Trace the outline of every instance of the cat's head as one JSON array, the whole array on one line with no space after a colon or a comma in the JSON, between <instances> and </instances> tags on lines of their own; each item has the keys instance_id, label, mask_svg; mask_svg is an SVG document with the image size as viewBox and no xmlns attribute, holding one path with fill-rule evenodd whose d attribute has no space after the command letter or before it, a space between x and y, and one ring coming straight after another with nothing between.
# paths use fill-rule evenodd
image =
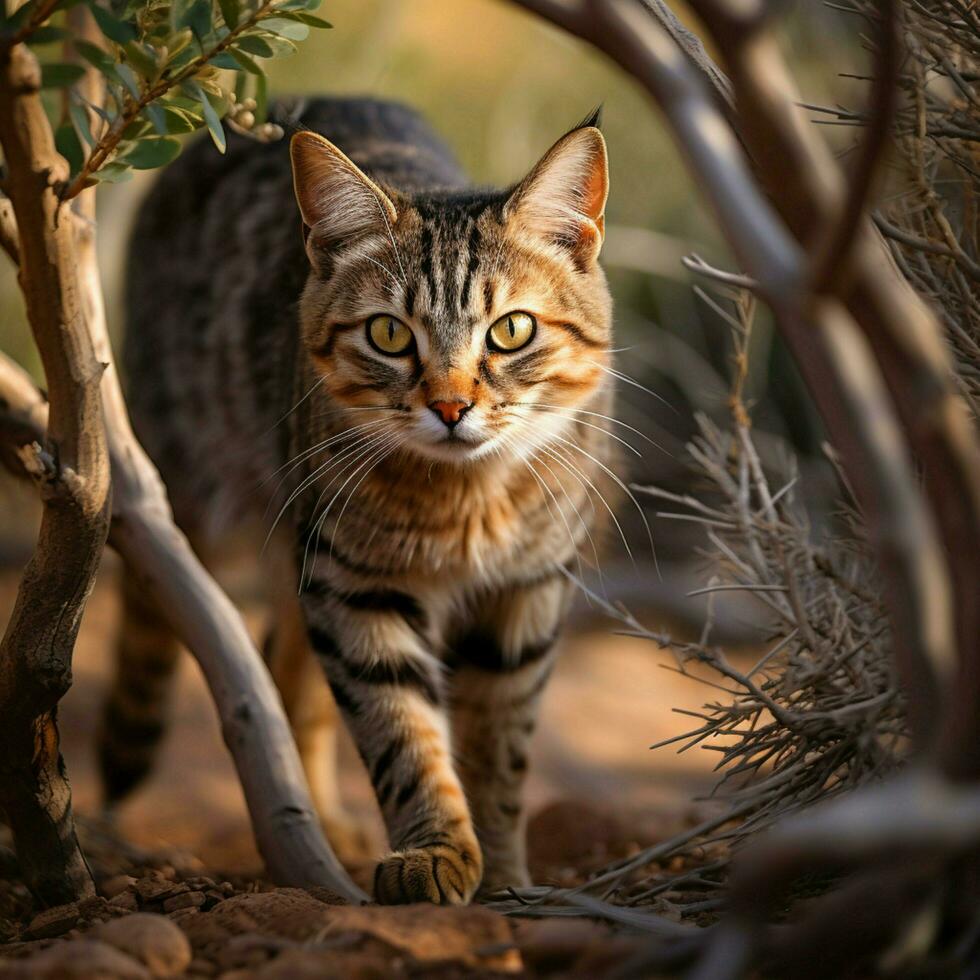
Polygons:
<instances>
[{"instance_id":1,"label":"cat's head","mask_svg":"<svg viewBox=\"0 0 980 980\"><path fill-rule=\"evenodd\" d=\"M291 144L294 180L312 270L300 307L306 348L334 407L349 411L350 426L373 420L404 449L428 458L460 464L497 452L525 457L561 434L606 382L611 334L611 300L597 259L603 238L608 179L605 143L598 128L586 124L561 138L521 182L507 192L443 192L411 196L377 185L325 138L310 132L296 133Z\"/></svg>"}]
</instances>

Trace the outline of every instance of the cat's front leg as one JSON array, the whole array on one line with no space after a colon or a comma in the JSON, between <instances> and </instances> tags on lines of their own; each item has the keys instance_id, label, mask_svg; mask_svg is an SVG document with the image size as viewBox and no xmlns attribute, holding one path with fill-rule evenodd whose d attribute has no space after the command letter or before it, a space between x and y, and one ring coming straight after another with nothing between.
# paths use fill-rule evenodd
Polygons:
<instances>
[{"instance_id":1,"label":"cat's front leg","mask_svg":"<svg viewBox=\"0 0 980 980\"><path fill-rule=\"evenodd\" d=\"M425 612L417 600L406 593L389 589L342 590L316 580L303 598L311 645L323 666L334 695L369 772L386 823L393 852L379 864L375 878L375 898L384 905L428 901L439 904L461 904L470 901L482 878L482 859L462 787L453 768L443 690L442 665L432 655L425 640Z\"/></svg>"},{"instance_id":2,"label":"cat's front leg","mask_svg":"<svg viewBox=\"0 0 980 980\"><path fill-rule=\"evenodd\" d=\"M528 751L537 716L538 704L554 662L554 642L567 608L570 584L557 569L553 575L499 590L479 601L479 617L453 646L451 679L452 724L457 766L463 780L484 859L483 891L487 893L509 887L529 884L526 857L523 787L528 766Z\"/></svg>"}]
</instances>

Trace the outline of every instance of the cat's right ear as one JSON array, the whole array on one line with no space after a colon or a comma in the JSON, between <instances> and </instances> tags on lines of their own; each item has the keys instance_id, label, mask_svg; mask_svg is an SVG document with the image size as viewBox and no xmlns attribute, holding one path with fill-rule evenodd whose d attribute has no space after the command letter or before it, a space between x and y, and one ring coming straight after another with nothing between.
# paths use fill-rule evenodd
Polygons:
<instances>
[{"instance_id":1,"label":"cat's right ear","mask_svg":"<svg viewBox=\"0 0 980 980\"><path fill-rule=\"evenodd\" d=\"M300 131L293 135L290 144L294 189L302 216L308 256L315 265L317 251L346 241L355 240L373 232L386 232L397 221L398 213L390 198L345 155L327 139L312 131Z\"/></svg>"}]
</instances>

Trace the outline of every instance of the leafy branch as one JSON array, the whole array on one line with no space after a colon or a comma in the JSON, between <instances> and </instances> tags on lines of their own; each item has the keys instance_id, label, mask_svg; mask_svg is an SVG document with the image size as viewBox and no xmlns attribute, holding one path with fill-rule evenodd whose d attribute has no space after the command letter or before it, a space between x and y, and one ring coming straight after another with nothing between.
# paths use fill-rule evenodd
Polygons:
<instances>
[{"instance_id":1,"label":"leafy branch","mask_svg":"<svg viewBox=\"0 0 980 980\"><path fill-rule=\"evenodd\" d=\"M41 88L63 90L62 118L54 120L57 150L68 161L70 172L58 191L61 201L69 200L94 183L126 180L134 169L150 169L166 164L180 153L182 143L176 137L205 127L221 153L227 144L221 118L228 117L234 129L262 139L278 136L281 130L265 122L266 88L262 59L291 54L312 28L329 28L331 24L312 13L321 0L152 0L147 4L128 0L85 0L99 31L94 42L49 21L59 19L72 0L31 0L0 23L0 46L23 42L40 47L64 40L70 56L66 62L41 60ZM94 68L105 80L105 96L100 105L86 96L80 83L86 71Z\"/></svg>"}]
</instances>

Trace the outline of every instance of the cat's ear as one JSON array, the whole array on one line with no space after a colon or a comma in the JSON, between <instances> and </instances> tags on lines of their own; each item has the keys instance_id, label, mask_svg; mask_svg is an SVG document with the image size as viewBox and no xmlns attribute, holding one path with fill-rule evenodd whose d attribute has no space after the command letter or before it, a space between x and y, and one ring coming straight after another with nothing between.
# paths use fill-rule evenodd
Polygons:
<instances>
[{"instance_id":1,"label":"cat's ear","mask_svg":"<svg viewBox=\"0 0 980 980\"><path fill-rule=\"evenodd\" d=\"M581 266L587 267L596 261L604 236L604 212L608 191L608 163L604 137L595 125L585 125L570 132L554 145L512 193L505 207L505 220L518 222L528 233L540 236L570 251Z\"/></svg>"},{"instance_id":2,"label":"cat's ear","mask_svg":"<svg viewBox=\"0 0 980 980\"><path fill-rule=\"evenodd\" d=\"M312 131L300 131L293 135L290 144L294 189L304 223L304 234L311 260L315 260L315 249L359 238L371 233L388 231L398 218L397 210L389 197L344 154L327 139Z\"/></svg>"}]
</instances>

